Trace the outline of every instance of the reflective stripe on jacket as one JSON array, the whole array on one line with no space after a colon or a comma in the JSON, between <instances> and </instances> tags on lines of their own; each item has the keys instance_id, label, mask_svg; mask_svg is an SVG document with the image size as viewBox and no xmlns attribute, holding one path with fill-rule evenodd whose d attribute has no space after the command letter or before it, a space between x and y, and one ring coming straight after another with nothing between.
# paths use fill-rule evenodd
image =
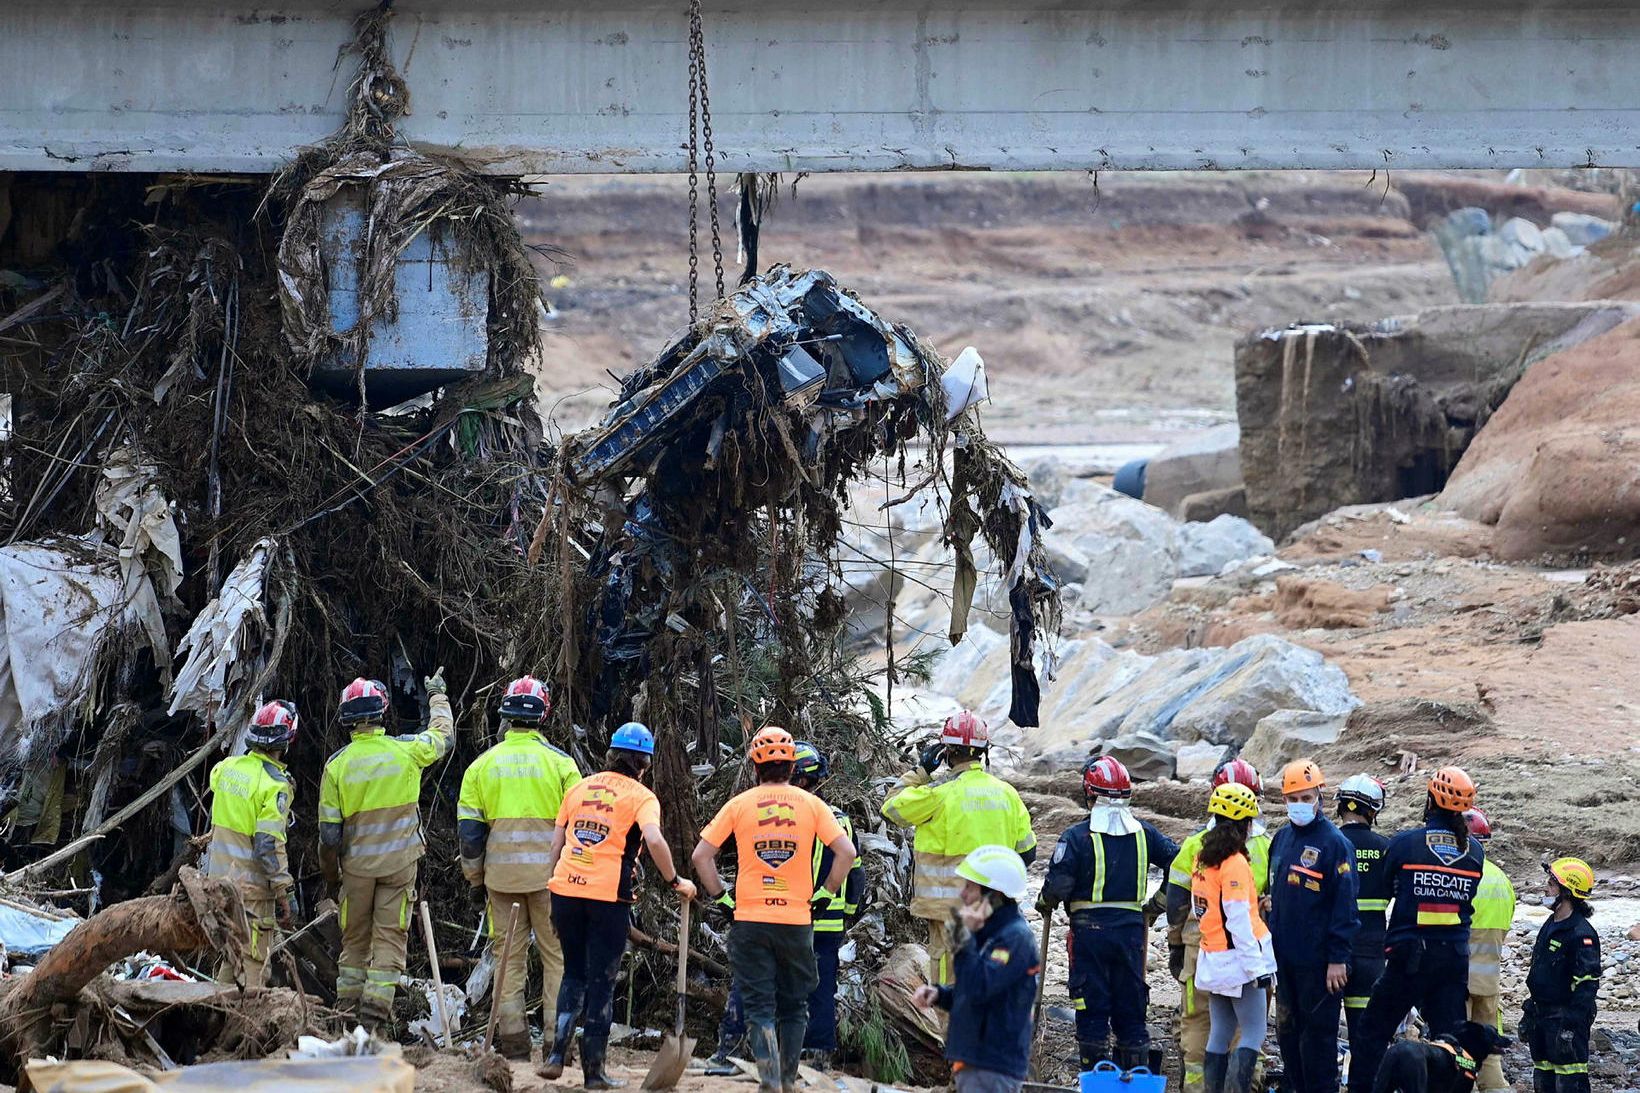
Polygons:
<instances>
[{"instance_id":1,"label":"reflective stripe on jacket","mask_svg":"<svg viewBox=\"0 0 1640 1093\"><path fill-rule=\"evenodd\" d=\"M388 737L380 724L363 724L355 730L351 742L328 759L322 775L319 814L321 840L340 849L343 870L355 876L385 877L413 865L423 854L419 809L422 771L447 754L453 741L454 725L448 697L437 693L429 698L430 718L427 730L414 734Z\"/></svg>"},{"instance_id":2,"label":"reflective stripe on jacket","mask_svg":"<svg viewBox=\"0 0 1640 1093\"><path fill-rule=\"evenodd\" d=\"M811 905L813 928L816 933L841 933L848 919L856 914L863 895L865 875L863 858L858 854L858 846L851 820L843 810L832 806L831 811L856 850L856 857L843 886L843 891L826 902ZM817 890L829 873L835 860L831 850L817 840L814 858L813 883Z\"/></svg>"},{"instance_id":3,"label":"reflective stripe on jacket","mask_svg":"<svg viewBox=\"0 0 1640 1093\"><path fill-rule=\"evenodd\" d=\"M467 880L502 892L527 893L544 889L549 879L547 868L553 825L566 792L582 778L572 758L548 743L536 729L508 728L501 742L481 754L464 773L457 809L461 865Z\"/></svg>"},{"instance_id":4,"label":"reflective stripe on jacket","mask_svg":"<svg viewBox=\"0 0 1640 1093\"><path fill-rule=\"evenodd\" d=\"M1509 879L1495 862L1487 860L1483 863L1482 878L1474 898L1469 943L1469 994L1479 996L1497 996L1500 992L1500 970L1502 950L1513 921L1517 896Z\"/></svg>"},{"instance_id":5,"label":"reflective stripe on jacket","mask_svg":"<svg viewBox=\"0 0 1640 1093\"><path fill-rule=\"evenodd\" d=\"M286 851L287 832L294 793L285 765L270 755L254 751L216 763L210 775L212 834L206 873L235 881L246 900L266 900L282 896L293 887Z\"/></svg>"},{"instance_id":6,"label":"reflective stripe on jacket","mask_svg":"<svg viewBox=\"0 0 1640 1093\"><path fill-rule=\"evenodd\" d=\"M1216 867L1197 870L1193 875L1191 917L1197 920L1200 930L1200 949L1193 981L1198 990L1239 998L1242 986L1274 972L1275 964L1270 932L1261 919L1252 871L1247 857L1236 853Z\"/></svg>"},{"instance_id":7,"label":"reflective stripe on jacket","mask_svg":"<svg viewBox=\"0 0 1640 1093\"><path fill-rule=\"evenodd\" d=\"M1148 822L1139 821L1139 830L1130 834L1113 835L1091 830L1091 821L1083 821L1069 828L1060 839L1052 855L1042 895L1054 903L1065 902L1074 924L1089 922L1108 924L1141 922L1141 912L1149 891L1149 871L1152 865L1165 872L1178 851L1176 846Z\"/></svg>"},{"instance_id":8,"label":"reflective stripe on jacket","mask_svg":"<svg viewBox=\"0 0 1640 1093\"><path fill-rule=\"evenodd\" d=\"M1010 846L1029 861L1034 858L1036 841L1028 813L1014 787L984 771L978 762L963 763L933 780L920 767L902 775L902 787L887 798L882 807L883 816L900 827L914 827L915 893L909 909L916 918L942 919L958 904L961 882L954 870L969 852L983 845Z\"/></svg>"}]
</instances>

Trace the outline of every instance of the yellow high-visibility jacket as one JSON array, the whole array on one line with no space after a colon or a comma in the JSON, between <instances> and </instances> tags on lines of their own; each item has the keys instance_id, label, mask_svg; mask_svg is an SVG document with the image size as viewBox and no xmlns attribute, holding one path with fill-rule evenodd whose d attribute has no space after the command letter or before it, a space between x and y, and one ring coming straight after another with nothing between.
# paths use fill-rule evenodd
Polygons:
<instances>
[{"instance_id":1,"label":"yellow high-visibility jacket","mask_svg":"<svg viewBox=\"0 0 1640 1093\"><path fill-rule=\"evenodd\" d=\"M321 843L340 852L342 871L359 877L380 877L399 872L418 861L425 851L420 829L419 801L422 771L448 753L453 742L454 724L448 697L435 693L429 700L430 718L427 730L411 735L388 736L380 723L363 723L355 728L351 742L332 755L323 769L319 813Z\"/></svg>"},{"instance_id":2,"label":"yellow high-visibility jacket","mask_svg":"<svg viewBox=\"0 0 1640 1093\"><path fill-rule=\"evenodd\" d=\"M888 797L881 809L883 816L900 827L914 827L914 896L909 910L915 917L943 920L958 903L961 883L955 868L969 852L987 844L1011 847L1029 863L1035 856L1036 840L1027 811L1014 787L985 771L977 761L962 763L934 779L917 767L901 776L902 787Z\"/></svg>"},{"instance_id":3,"label":"yellow high-visibility jacket","mask_svg":"<svg viewBox=\"0 0 1640 1093\"><path fill-rule=\"evenodd\" d=\"M501 742L481 754L464 773L457 809L461 865L469 882L507 893L529 893L546 889L549 876L546 867L554 823L566 792L582 779L572 757L549 744L538 730L509 726Z\"/></svg>"},{"instance_id":4,"label":"yellow high-visibility jacket","mask_svg":"<svg viewBox=\"0 0 1640 1093\"><path fill-rule=\"evenodd\" d=\"M212 833L206 874L234 880L244 899L262 901L285 897L293 887L286 851L287 834L294 794L287 770L282 760L262 752L252 751L217 763L210 774Z\"/></svg>"},{"instance_id":5,"label":"yellow high-visibility jacket","mask_svg":"<svg viewBox=\"0 0 1640 1093\"><path fill-rule=\"evenodd\" d=\"M1482 878L1472 901L1472 915L1469 945L1469 994L1480 996L1497 996L1500 992L1500 968L1503 945L1513 921L1516 902L1516 893L1509 879L1491 859L1487 857L1483 864Z\"/></svg>"}]
</instances>

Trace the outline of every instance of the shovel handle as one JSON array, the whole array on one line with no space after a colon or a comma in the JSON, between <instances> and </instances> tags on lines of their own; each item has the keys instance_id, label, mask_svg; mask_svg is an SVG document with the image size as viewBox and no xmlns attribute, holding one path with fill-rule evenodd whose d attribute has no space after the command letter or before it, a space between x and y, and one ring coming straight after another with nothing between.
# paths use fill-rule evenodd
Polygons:
<instances>
[{"instance_id":1,"label":"shovel handle","mask_svg":"<svg viewBox=\"0 0 1640 1093\"><path fill-rule=\"evenodd\" d=\"M675 1028L680 1038L684 1030L688 959L690 936L690 914L691 900L684 900L681 904L676 981L676 1007Z\"/></svg>"},{"instance_id":2,"label":"shovel handle","mask_svg":"<svg viewBox=\"0 0 1640 1093\"><path fill-rule=\"evenodd\" d=\"M519 903L513 902L510 907L509 919L496 960L497 967L493 984L492 1003L482 1047L482 1053L488 1053L492 1045L500 1008L501 1000L506 988L508 956L516 927L520 908Z\"/></svg>"}]
</instances>

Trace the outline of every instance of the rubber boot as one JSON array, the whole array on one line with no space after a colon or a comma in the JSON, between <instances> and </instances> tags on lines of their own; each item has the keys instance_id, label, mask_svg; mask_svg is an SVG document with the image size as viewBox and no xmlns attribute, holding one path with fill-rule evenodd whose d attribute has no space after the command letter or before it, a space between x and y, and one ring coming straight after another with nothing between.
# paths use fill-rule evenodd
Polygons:
<instances>
[{"instance_id":1,"label":"rubber boot","mask_svg":"<svg viewBox=\"0 0 1640 1093\"><path fill-rule=\"evenodd\" d=\"M760 1093L782 1093L780 1052L776 1027L772 1022L748 1024L748 1036L753 1057L757 1067Z\"/></svg>"},{"instance_id":2,"label":"rubber boot","mask_svg":"<svg viewBox=\"0 0 1640 1093\"><path fill-rule=\"evenodd\" d=\"M1260 1052L1255 1048L1237 1048L1231 1057L1225 1080L1225 1093L1251 1093L1253 1082L1254 1072L1260 1058Z\"/></svg>"},{"instance_id":3,"label":"rubber boot","mask_svg":"<svg viewBox=\"0 0 1640 1093\"><path fill-rule=\"evenodd\" d=\"M583 1088L590 1090L606 1090L623 1088L627 1082L609 1077L605 1068L607 1049L607 1038L596 1039L583 1035L582 1047L583 1061Z\"/></svg>"},{"instance_id":4,"label":"rubber boot","mask_svg":"<svg viewBox=\"0 0 1640 1093\"><path fill-rule=\"evenodd\" d=\"M549 1080L557 1080L562 1074L569 1055L575 1031L576 1014L571 1012L557 1014L553 1042L543 1064L537 1071L538 1075Z\"/></svg>"},{"instance_id":5,"label":"rubber boot","mask_svg":"<svg viewBox=\"0 0 1640 1093\"><path fill-rule=\"evenodd\" d=\"M1230 1060L1230 1053L1207 1052L1204 1056L1203 1068L1205 1093L1225 1093L1226 1084Z\"/></svg>"},{"instance_id":6,"label":"rubber boot","mask_svg":"<svg viewBox=\"0 0 1640 1093\"><path fill-rule=\"evenodd\" d=\"M1118 1043L1115 1048L1115 1060L1120 1068L1125 1072L1138 1068L1144 1067L1148 1068L1149 1058L1149 1050L1148 1043L1126 1044Z\"/></svg>"},{"instance_id":7,"label":"rubber boot","mask_svg":"<svg viewBox=\"0 0 1640 1093\"><path fill-rule=\"evenodd\" d=\"M833 1053L828 1050L817 1050L810 1051L810 1062L814 1069L823 1073L831 1071L833 1064Z\"/></svg>"},{"instance_id":8,"label":"rubber boot","mask_svg":"<svg viewBox=\"0 0 1640 1093\"><path fill-rule=\"evenodd\" d=\"M778 1036L780 1047L781 1083L783 1093L796 1093L799 1077L803 1035L800 1021L797 1028L788 1030L787 1034Z\"/></svg>"},{"instance_id":9,"label":"rubber boot","mask_svg":"<svg viewBox=\"0 0 1640 1093\"><path fill-rule=\"evenodd\" d=\"M527 1061L531 1058L532 1048L531 1038L527 1030L522 1032L516 1032L497 1034L496 1047L504 1059Z\"/></svg>"},{"instance_id":10,"label":"rubber boot","mask_svg":"<svg viewBox=\"0 0 1640 1093\"><path fill-rule=\"evenodd\" d=\"M1085 1072L1092 1071L1098 1062L1107 1061L1111 1058L1107 1042L1091 1042L1083 1041L1078 1043L1079 1061L1080 1071Z\"/></svg>"},{"instance_id":11,"label":"rubber boot","mask_svg":"<svg viewBox=\"0 0 1640 1093\"><path fill-rule=\"evenodd\" d=\"M706 1076L732 1076L741 1072L731 1061L733 1055L744 1039L744 1035L734 1035L728 1031L727 1017L720 1027L718 1043L715 1053L707 1060Z\"/></svg>"}]
</instances>

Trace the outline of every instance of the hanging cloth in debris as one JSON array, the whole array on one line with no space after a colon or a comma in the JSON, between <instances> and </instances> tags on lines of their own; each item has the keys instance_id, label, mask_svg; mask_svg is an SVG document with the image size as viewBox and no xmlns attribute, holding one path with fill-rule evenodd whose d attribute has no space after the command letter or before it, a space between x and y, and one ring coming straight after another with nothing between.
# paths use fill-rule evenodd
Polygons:
<instances>
[{"instance_id":1,"label":"hanging cloth in debris","mask_svg":"<svg viewBox=\"0 0 1640 1093\"><path fill-rule=\"evenodd\" d=\"M952 645L958 644L965 636L972 604L977 588L977 569L970 542L980 527L978 517L964 496L959 495L953 499L946 527L946 541L955 552L955 569L952 584L952 606L949 630L949 639Z\"/></svg>"},{"instance_id":2,"label":"hanging cloth in debris","mask_svg":"<svg viewBox=\"0 0 1640 1093\"><path fill-rule=\"evenodd\" d=\"M1039 725L1040 687L1033 660L1036 627L1034 607L1027 580L1022 578L1013 584L1009 594L1010 610L1010 659L1012 686L1009 720L1018 727L1035 727Z\"/></svg>"}]
</instances>

